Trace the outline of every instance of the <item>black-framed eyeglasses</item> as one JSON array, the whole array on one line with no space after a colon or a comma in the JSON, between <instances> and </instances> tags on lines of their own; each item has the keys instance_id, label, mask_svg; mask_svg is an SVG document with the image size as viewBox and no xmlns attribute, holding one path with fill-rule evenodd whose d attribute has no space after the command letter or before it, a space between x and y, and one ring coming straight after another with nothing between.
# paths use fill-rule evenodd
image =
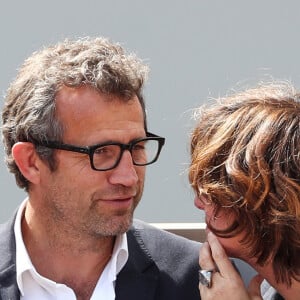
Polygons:
<instances>
[{"instance_id":1,"label":"black-framed eyeglasses","mask_svg":"<svg viewBox=\"0 0 300 300\"><path fill-rule=\"evenodd\" d=\"M151 164L157 161L162 148L165 142L165 138L156 135L149 132L147 132L145 138L136 139L127 144L124 144L116 142L110 142L88 146L82 147L77 146L54 141L33 142L35 145L49 148L69 151L81 153L89 155L91 167L93 170L100 171L106 171L115 168L119 163L125 150L127 150L131 153L133 164L137 166L143 166Z\"/></svg>"}]
</instances>

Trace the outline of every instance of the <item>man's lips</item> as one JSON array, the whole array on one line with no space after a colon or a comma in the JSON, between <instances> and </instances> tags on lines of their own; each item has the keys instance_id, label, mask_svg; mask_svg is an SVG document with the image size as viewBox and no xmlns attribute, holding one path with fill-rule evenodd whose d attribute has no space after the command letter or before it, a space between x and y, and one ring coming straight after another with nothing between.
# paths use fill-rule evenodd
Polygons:
<instances>
[{"instance_id":1,"label":"man's lips","mask_svg":"<svg viewBox=\"0 0 300 300\"><path fill-rule=\"evenodd\" d=\"M127 195L125 196L111 197L112 198L103 199L103 201L127 201L132 199L136 196L134 195Z\"/></svg>"},{"instance_id":2,"label":"man's lips","mask_svg":"<svg viewBox=\"0 0 300 300\"><path fill-rule=\"evenodd\" d=\"M127 196L125 197L117 198L103 199L99 199L99 201L103 204L101 205L105 205L117 208L128 208L132 205L134 197L135 196Z\"/></svg>"}]
</instances>

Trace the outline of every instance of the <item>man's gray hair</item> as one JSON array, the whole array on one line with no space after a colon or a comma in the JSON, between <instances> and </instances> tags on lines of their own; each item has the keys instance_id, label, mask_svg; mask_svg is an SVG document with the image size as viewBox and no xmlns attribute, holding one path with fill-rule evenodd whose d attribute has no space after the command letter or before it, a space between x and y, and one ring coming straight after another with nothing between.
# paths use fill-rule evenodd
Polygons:
<instances>
[{"instance_id":1,"label":"man's gray hair","mask_svg":"<svg viewBox=\"0 0 300 300\"><path fill-rule=\"evenodd\" d=\"M28 181L23 177L14 161L11 151L13 146L16 142L25 141L32 142L37 141L52 140L61 141L63 134L63 126L57 118L55 111L55 98L57 93L63 86L76 87L88 85L105 94L113 94L127 101L136 95L139 100L143 110L146 130L146 121L145 106L142 91L148 72L148 67L132 53L127 54L121 46L104 38L87 38L73 40L66 40L53 46L47 47L34 53L26 60L20 69L17 76L8 89L3 109L2 118L3 141L6 153L6 162L9 169L15 176L18 186L28 191ZM36 147L40 157L46 161L51 169L55 170L55 161L52 150L44 147Z\"/></svg>"}]
</instances>

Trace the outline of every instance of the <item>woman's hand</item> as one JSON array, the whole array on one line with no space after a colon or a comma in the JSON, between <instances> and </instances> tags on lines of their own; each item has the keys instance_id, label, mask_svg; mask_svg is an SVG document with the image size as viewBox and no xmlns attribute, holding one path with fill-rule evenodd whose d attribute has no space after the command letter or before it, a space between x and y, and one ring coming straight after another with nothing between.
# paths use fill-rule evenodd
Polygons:
<instances>
[{"instance_id":1,"label":"woman's hand","mask_svg":"<svg viewBox=\"0 0 300 300\"><path fill-rule=\"evenodd\" d=\"M248 291L246 288L243 281L239 274L227 256L223 248L214 234L209 232L207 236L207 242L204 243L200 250L200 255L199 262L201 269L210 270L215 270L212 275L212 282L209 288L199 283L199 288L202 300L214 300L218 299L239 300L262 300L260 289L260 285L263 279L259 274L253 277L249 285Z\"/></svg>"}]
</instances>

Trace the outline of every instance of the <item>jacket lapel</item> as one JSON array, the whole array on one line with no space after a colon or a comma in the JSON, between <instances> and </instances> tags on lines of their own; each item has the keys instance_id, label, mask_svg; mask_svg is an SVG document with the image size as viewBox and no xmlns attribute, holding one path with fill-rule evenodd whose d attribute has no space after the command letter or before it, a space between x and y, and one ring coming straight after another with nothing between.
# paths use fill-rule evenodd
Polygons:
<instances>
[{"instance_id":1,"label":"jacket lapel","mask_svg":"<svg viewBox=\"0 0 300 300\"><path fill-rule=\"evenodd\" d=\"M127 234L129 257L126 264L117 277L116 286L116 300L140 299L147 300L154 300L159 277L159 271L155 263L147 252L147 251L141 238L138 231L130 230Z\"/></svg>"}]
</instances>

